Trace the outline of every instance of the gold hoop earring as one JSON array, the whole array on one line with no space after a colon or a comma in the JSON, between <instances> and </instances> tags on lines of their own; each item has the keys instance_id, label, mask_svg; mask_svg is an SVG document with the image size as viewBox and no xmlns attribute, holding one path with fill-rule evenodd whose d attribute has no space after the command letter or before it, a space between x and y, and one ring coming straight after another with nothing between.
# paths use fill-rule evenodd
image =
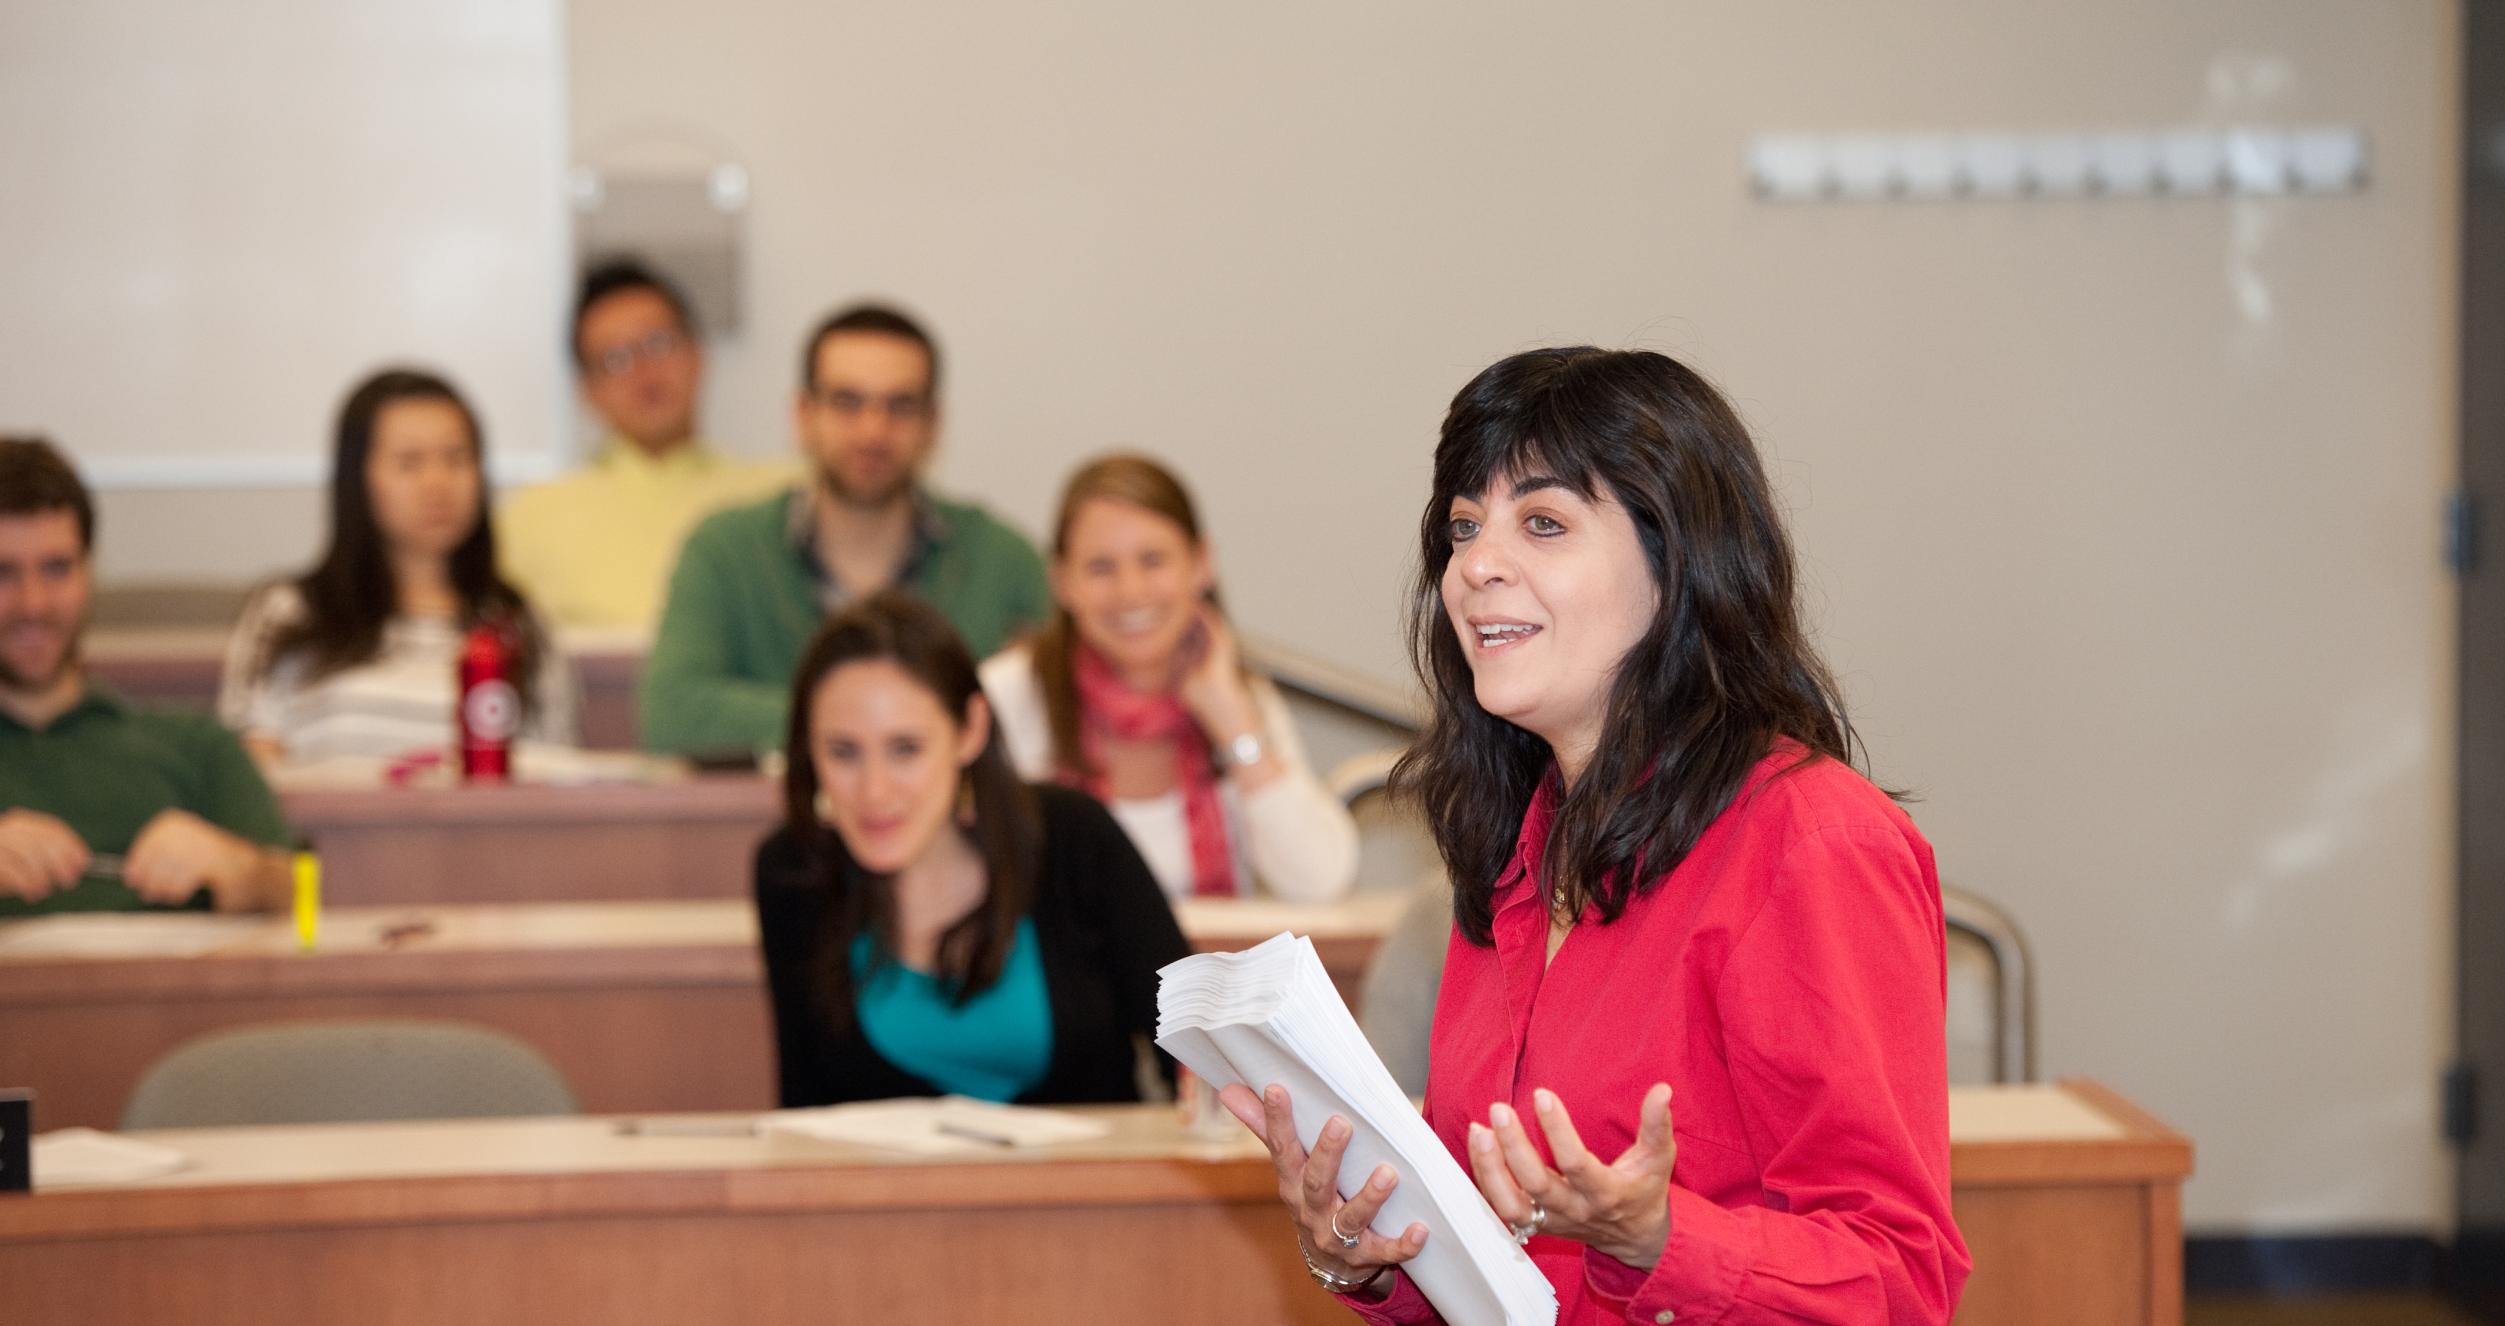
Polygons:
<instances>
[{"instance_id":1,"label":"gold hoop earring","mask_svg":"<svg viewBox=\"0 0 2505 1326\"><path fill-rule=\"evenodd\" d=\"M955 808L955 817L960 827L970 829L974 827L976 808L972 774L969 768L961 777Z\"/></svg>"},{"instance_id":2,"label":"gold hoop earring","mask_svg":"<svg viewBox=\"0 0 2505 1326\"><path fill-rule=\"evenodd\" d=\"M819 824L830 828L834 826L831 795L828 790L822 787L817 792L812 804L812 810Z\"/></svg>"}]
</instances>

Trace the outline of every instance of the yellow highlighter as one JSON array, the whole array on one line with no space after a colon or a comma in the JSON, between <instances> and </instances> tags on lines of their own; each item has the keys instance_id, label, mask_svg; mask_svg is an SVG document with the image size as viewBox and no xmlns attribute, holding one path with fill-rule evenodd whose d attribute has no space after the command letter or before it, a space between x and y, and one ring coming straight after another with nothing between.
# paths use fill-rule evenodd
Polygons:
<instances>
[{"instance_id":1,"label":"yellow highlighter","mask_svg":"<svg viewBox=\"0 0 2505 1326\"><path fill-rule=\"evenodd\" d=\"M293 865L294 897L293 916L300 950L309 952L316 947L320 922L321 874L318 856L308 847L301 848L294 854Z\"/></svg>"}]
</instances>

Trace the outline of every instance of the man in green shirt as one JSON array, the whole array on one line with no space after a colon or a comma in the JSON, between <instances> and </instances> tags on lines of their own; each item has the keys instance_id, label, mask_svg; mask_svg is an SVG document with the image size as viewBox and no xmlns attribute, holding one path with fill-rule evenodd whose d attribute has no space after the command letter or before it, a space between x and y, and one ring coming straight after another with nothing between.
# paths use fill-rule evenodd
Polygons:
<instances>
[{"instance_id":1,"label":"man in green shirt","mask_svg":"<svg viewBox=\"0 0 2505 1326\"><path fill-rule=\"evenodd\" d=\"M85 679L78 654L92 588L93 501L65 458L41 440L0 438L0 917L42 912L191 906L233 911L275 907L289 894L287 835L275 800L235 737L206 716L145 714Z\"/></svg>"},{"instance_id":2,"label":"man in green shirt","mask_svg":"<svg viewBox=\"0 0 2505 1326\"><path fill-rule=\"evenodd\" d=\"M805 349L794 423L812 474L804 485L711 516L690 535L680 554L641 683L638 718L643 743L653 750L693 754L750 754L784 746L792 673L805 646L830 610L890 586L902 586L926 598L953 622L977 658L990 654L1045 617L1052 603L1041 560L1024 538L977 506L935 498L920 483L938 434L939 356L928 334L910 318L884 306L864 305L836 313L819 326Z\"/></svg>"}]
</instances>

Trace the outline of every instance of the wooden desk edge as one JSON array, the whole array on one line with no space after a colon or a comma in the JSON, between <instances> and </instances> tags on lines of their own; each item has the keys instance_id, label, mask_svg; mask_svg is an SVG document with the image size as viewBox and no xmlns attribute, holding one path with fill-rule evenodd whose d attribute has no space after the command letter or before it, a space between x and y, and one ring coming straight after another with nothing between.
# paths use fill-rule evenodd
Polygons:
<instances>
[{"instance_id":1,"label":"wooden desk edge","mask_svg":"<svg viewBox=\"0 0 2505 1326\"><path fill-rule=\"evenodd\" d=\"M391 992L475 994L491 990L605 989L620 986L762 988L762 959L753 943L600 947L424 948L214 956L214 963L146 958L0 964L0 1009L19 1012L57 1003L83 1007L176 999L254 999Z\"/></svg>"},{"instance_id":2,"label":"wooden desk edge","mask_svg":"<svg viewBox=\"0 0 2505 1326\"><path fill-rule=\"evenodd\" d=\"M2193 1171L2192 1142L2093 1078L2066 1078L2056 1085L2121 1128L2123 1137L2088 1141L2029 1139L1967 1141L1952 1143L1952 1174L1957 1185L1974 1188L2025 1187L2055 1182L2177 1185Z\"/></svg>"},{"instance_id":3,"label":"wooden desk edge","mask_svg":"<svg viewBox=\"0 0 2505 1326\"><path fill-rule=\"evenodd\" d=\"M780 784L755 774L703 774L680 780L649 783L615 783L578 786L525 783L497 787L359 788L305 788L283 791L278 795L290 823L306 831L376 829L409 832L429 827L529 824L566 824L598 827L605 824L694 821L754 824L761 840L780 818Z\"/></svg>"},{"instance_id":4,"label":"wooden desk edge","mask_svg":"<svg viewBox=\"0 0 2505 1326\"><path fill-rule=\"evenodd\" d=\"M169 1236L376 1225L416 1225L490 1220L792 1211L991 1209L1155 1204L1182 1201L1275 1201L1277 1182L1264 1156L1072 1157L975 1164L844 1162L745 1169L673 1169L368 1178L300 1183L212 1185L63 1191L0 1202L0 1242L24 1243L137 1235Z\"/></svg>"}]
</instances>

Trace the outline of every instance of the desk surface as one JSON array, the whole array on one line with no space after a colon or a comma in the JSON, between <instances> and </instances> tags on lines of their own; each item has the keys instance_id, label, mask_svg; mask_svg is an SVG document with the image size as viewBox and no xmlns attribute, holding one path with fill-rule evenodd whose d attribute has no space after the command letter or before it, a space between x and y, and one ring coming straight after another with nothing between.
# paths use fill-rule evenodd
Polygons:
<instances>
[{"instance_id":1,"label":"desk surface","mask_svg":"<svg viewBox=\"0 0 2505 1326\"><path fill-rule=\"evenodd\" d=\"M630 1136L595 1118L151 1132L143 1136L187 1155L188 1170L136 1184L50 1190L0 1203L0 1276L36 1321L432 1321L485 1319L617 1323L718 1319L822 1324L832 1303L868 1320L1167 1322L1175 1320L1346 1321L1345 1312L1301 1280L1266 1159L1249 1135L1193 1136L1167 1106L1085 1110L1113 1125L1105 1139L1024 1150L919 1157L789 1136ZM1977 1260L1957 1321L1967 1326L2059 1321L2169 1324L2180 1315L2178 1184L2190 1165L2190 1145L2102 1086L2079 1080L2060 1085L1951 1091L1952 1168L1958 1221ZM1087 1251L1108 1246L1151 1268L1191 1265L1192 1275L1107 1278Z\"/></svg>"},{"instance_id":2,"label":"desk surface","mask_svg":"<svg viewBox=\"0 0 2505 1326\"><path fill-rule=\"evenodd\" d=\"M148 1208L169 1193L186 1192L186 1229L246 1227L262 1220L322 1223L482 1216L478 1179L511 1181L511 1194L493 1203L508 1216L547 1216L611 1208L618 1194L602 1180L671 1174L715 1179L662 1194L646 1183L637 1201L730 1208L797 1200L841 1206L1051 1202L1081 1205L1132 1201L1163 1180L1144 1168L1119 1187L1063 1187L1059 1165L1132 1165L1149 1162L1250 1167L1263 1192L1270 1183L1259 1142L1237 1127L1213 1138L1185 1129L1172 1106L1083 1106L1066 1111L1104 1120L1113 1130L1103 1138L1035 1147L918 1155L778 1133L755 1136L638 1135L621 1132L615 1119L586 1117L174 1130L131 1134L184 1153L190 1163L180 1172L138 1182L41 1190L33 1202L0 1202L0 1239L146 1230L163 1226ZM2022 1152L2058 1153L2067 1179L2181 1179L2190 1169L2190 1145L2094 1082L1951 1088L1952 1173L1958 1188L2034 1182L2033 1164L2012 1164ZM279 1203L263 1190L377 1183L401 1185L387 1205L302 1191ZM865 1184L862 1170L889 1171L904 1177ZM733 1121L753 1116L710 1114L660 1117ZM585 1182L557 1185L538 1181L569 1175Z\"/></svg>"},{"instance_id":3,"label":"desk surface","mask_svg":"<svg viewBox=\"0 0 2505 1326\"><path fill-rule=\"evenodd\" d=\"M408 963L433 955L610 951L730 950L747 956L743 971L755 972L757 935L754 908L745 899L671 902L586 902L497 905L332 908L325 911L314 949L300 949L291 918L271 915L224 916L184 913L85 913L0 922L0 999L38 994L55 986L95 993L92 963L138 963L177 967L246 962L319 966L335 958ZM1187 937L1204 950L1244 947L1285 930L1308 935L1318 943L1379 940L1407 900L1397 894L1358 894L1331 904L1304 904L1265 899L1178 901L1173 908Z\"/></svg>"}]
</instances>

